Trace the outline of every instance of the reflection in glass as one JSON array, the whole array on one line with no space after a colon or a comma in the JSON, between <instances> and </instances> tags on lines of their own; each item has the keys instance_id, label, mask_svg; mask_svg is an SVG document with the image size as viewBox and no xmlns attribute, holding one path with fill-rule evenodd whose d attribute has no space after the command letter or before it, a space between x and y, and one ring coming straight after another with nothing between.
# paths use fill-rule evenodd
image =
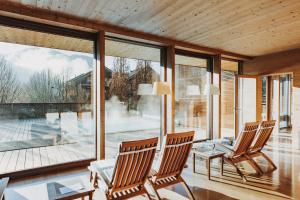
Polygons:
<instances>
[{"instance_id":1,"label":"reflection in glass","mask_svg":"<svg viewBox=\"0 0 300 200\"><path fill-rule=\"evenodd\" d=\"M105 125L106 141L105 150L107 159L117 155L118 149L117 147L120 142L127 140L134 140L155 137L160 137L160 133L161 117L160 112L161 96L152 95L152 84L160 79L161 70L160 61L160 49L132 44L106 40L106 54L105 61L106 65L105 72Z\"/></svg>"},{"instance_id":2,"label":"reflection in glass","mask_svg":"<svg viewBox=\"0 0 300 200\"><path fill-rule=\"evenodd\" d=\"M267 120L267 79L269 79L265 76L263 77L262 78L262 117L261 115L262 119L263 120Z\"/></svg>"},{"instance_id":3,"label":"reflection in glass","mask_svg":"<svg viewBox=\"0 0 300 200\"><path fill-rule=\"evenodd\" d=\"M232 61L222 60L221 65L221 119L221 137L235 137L235 89L236 87L235 80L238 70L238 63Z\"/></svg>"},{"instance_id":4,"label":"reflection in glass","mask_svg":"<svg viewBox=\"0 0 300 200\"><path fill-rule=\"evenodd\" d=\"M288 130L286 129L290 127L291 120L290 117L290 75L281 75L279 79L280 79L280 121L279 125L281 130Z\"/></svg>"},{"instance_id":5,"label":"reflection in glass","mask_svg":"<svg viewBox=\"0 0 300 200\"><path fill-rule=\"evenodd\" d=\"M207 130L207 97L204 93L205 86L208 82L207 69L207 60L203 59L184 56L176 55L175 59L176 63L175 68L175 130L176 132L192 130L196 131L196 139L208 139Z\"/></svg>"}]
</instances>

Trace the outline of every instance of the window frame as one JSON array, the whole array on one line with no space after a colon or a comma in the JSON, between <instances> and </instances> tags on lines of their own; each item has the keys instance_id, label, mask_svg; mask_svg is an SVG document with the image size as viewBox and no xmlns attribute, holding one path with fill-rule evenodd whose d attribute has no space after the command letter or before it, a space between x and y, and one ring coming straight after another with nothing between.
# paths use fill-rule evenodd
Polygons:
<instances>
[{"instance_id":1,"label":"window frame","mask_svg":"<svg viewBox=\"0 0 300 200\"><path fill-rule=\"evenodd\" d=\"M75 38L88 40L93 42L93 48L94 50L93 55L94 61L96 61L98 52L97 49L98 34L96 33L89 32L67 28L45 24L26 20L22 19L18 19L4 16L0 16L0 25L3 26L33 31L51 34ZM0 174L0 178L6 177L8 176L13 179L29 176L38 175L46 173L56 173L62 170L67 170L71 168L75 168L88 166L90 162L97 160L98 151L97 136L98 135L97 131L96 116L94 120L95 130L94 129L95 137L95 150L94 155L95 157L88 159L81 160L62 163L34 168L30 169L24 169L24 170L5 173ZM94 100L94 111L98 116L96 103L98 98L96 94L98 85L96 84L95 83L93 91L95 95ZM97 67L96 62L93 62L94 68L95 71ZM96 73L94 79L96 83L97 78L98 78Z\"/></svg>"},{"instance_id":2,"label":"window frame","mask_svg":"<svg viewBox=\"0 0 300 200\"><path fill-rule=\"evenodd\" d=\"M207 84L209 83L212 84L213 82L213 69L214 65L213 60L213 56L211 55L201 53L197 52L189 51L177 48L176 50L175 48L175 55L190 57L195 58L205 59L207 64L206 70L207 76L208 77ZM213 100L212 96L208 96L207 99L207 111L206 115L207 119L207 123L206 134L207 138L202 140L196 141L197 142L205 141L207 140L211 140L213 137ZM174 71L175 69L176 64L176 60L175 58L175 62ZM176 80L173 81L176 82ZM174 91L173 91L174 93L176 92Z\"/></svg>"}]
</instances>

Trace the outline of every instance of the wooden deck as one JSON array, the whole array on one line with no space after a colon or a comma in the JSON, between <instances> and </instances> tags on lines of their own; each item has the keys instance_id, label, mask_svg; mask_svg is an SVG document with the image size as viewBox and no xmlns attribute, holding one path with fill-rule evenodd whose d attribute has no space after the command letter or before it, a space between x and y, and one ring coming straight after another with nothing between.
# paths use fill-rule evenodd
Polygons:
<instances>
[{"instance_id":1,"label":"wooden deck","mask_svg":"<svg viewBox=\"0 0 300 200\"><path fill-rule=\"evenodd\" d=\"M9 142L14 142L14 144L25 142L30 142L33 138L30 127L34 124L45 124L45 119L31 119L27 120L0 120L0 147L2 144L2 149L0 152L0 174L34 168L64 163L72 161L82 160L87 159L94 157L95 150L94 145L94 135L88 135L80 134L74 135L72 142L64 143L59 143L51 145L42 145L38 147L29 148L23 148L17 149L17 147L13 150L3 150L3 145Z\"/></svg>"},{"instance_id":2,"label":"wooden deck","mask_svg":"<svg viewBox=\"0 0 300 200\"><path fill-rule=\"evenodd\" d=\"M66 145L49 146L43 147L17 150L2 152L0 152L0 174L10 172L39 167L46 166L63 163L67 162L87 159L93 157L92 152L90 154L84 147L78 148L78 145L70 144Z\"/></svg>"},{"instance_id":3,"label":"wooden deck","mask_svg":"<svg viewBox=\"0 0 300 200\"><path fill-rule=\"evenodd\" d=\"M59 143L52 145L42 145L38 147L31 147L30 143L35 137L31 129L32 125L43 125L47 124L46 119L6 120L0 120L0 174L34 168L41 167L86 159L93 158L95 151L95 138L94 134L86 133L86 124L90 121L77 121L78 128L75 134L73 133L66 138L67 142L59 144ZM124 140L129 140L144 139L154 137L159 137L160 135L159 129L154 128L154 129L139 131L129 131L110 133L106 133L106 145L105 149L107 158L115 157L118 152L118 144ZM7 148L11 148L6 144L12 142L16 145L23 142L29 142L29 147L27 148L22 147L11 150L4 149ZM71 130L75 130L73 126Z\"/></svg>"}]
</instances>

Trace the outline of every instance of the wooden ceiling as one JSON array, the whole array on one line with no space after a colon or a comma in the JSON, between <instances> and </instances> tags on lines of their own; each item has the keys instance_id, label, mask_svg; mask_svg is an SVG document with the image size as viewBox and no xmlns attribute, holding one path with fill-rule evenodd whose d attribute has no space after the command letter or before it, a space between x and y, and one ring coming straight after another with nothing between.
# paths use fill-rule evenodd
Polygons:
<instances>
[{"instance_id":1,"label":"wooden ceiling","mask_svg":"<svg viewBox=\"0 0 300 200\"><path fill-rule=\"evenodd\" d=\"M16 28L13 28L4 26L0 26L0 42L4 42L17 44L34 46L41 47L51 48L63 50L82 52L89 53L93 53L94 50L92 41L81 39L52 34L33 31Z\"/></svg>"},{"instance_id":2,"label":"wooden ceiling","mask_svg":"<svg viewBox=\"0 0 300 200\"><path fill-rule=\"evenodd\" d=\"M300 47L300 0L213 0L209 1L205 0L140 0L100 0L98 1L92 0L9 0L8 1L33 7L49 10L96 21L108 23L114 25L183 41L251 56L257 56Z\"/></svg>"}]
</instances>

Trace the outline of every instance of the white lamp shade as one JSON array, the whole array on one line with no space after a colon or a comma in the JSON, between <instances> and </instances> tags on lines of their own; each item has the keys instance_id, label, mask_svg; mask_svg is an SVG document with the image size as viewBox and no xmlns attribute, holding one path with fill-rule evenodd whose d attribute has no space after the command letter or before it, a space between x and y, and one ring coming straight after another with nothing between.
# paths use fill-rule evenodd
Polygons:
<instances>
[{"instance_id":1,"label":"white lamp shade","mask_svg":"<svg viewBox=\"0 0 300 200\"><path fill-rule=\"evenodd\" d=\"M170 87L168 82L154 82L153 86L153 90L152 94L155 95L166 95L170 94Z\"/></svg>"},{"instance_id":2,"label":"white lamp shade","mask_svg":"<svg viewBox=\"0 0 300 200\"><path fill-rule=\"evenodd\" d=\"M138 87L137 94L140 95L152 95L152 89L153 91L152 84L139 84Z\"/></svg>"},{"instance_id":3,"label":"white lamp shade","mask_svg":"<svg viewBox=\"0 0 300 200\"><path fill-rule=\"evenodd\" d=\"M220 91L219 88L212 84L207 84L205 85L204 94L207 95L220 95Z\"/></svg>"},{"instance_id":4,"label":"white lamp shade","mask_svg":"<svg viewBox=\"0 0 300 200\"><path fill-rule=\"evenodd\" d=\"M190 96L199 96L200 94L200 87L197 85L188 85L187 88L187 95Z\"/></svg>"}]
</instances>

